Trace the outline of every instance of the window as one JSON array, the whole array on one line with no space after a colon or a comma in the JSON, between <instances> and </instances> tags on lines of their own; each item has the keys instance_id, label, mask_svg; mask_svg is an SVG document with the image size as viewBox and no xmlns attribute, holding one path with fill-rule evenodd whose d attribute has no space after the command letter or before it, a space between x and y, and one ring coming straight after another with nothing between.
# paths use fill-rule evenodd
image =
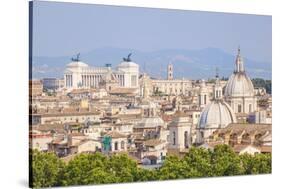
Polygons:
<instances>
[{"instance_id":1,"label":"window","mask_svg":"<svg viewBox=\"0 0 281 189\"><path fill-rule=\"evenodd\" d=\"M118 142L115 142L114 144L114 148L117 152L118 148Z\"/></svg>"},{"instance_id":2,"label":"window","mask_svg":"<svg viewBox=\"0 0 281 189\"><path fill-rule=\"evenodd\" d=\"M173 145L176 145L176 135L174 131L173 134Z\"/></svg>"},{"instance_id":3,"label":"window","mask_svg":"<svg viewBox=\"0 0 281 189\"><path fill-rule=\"evenodd\" d=\"M184 147L187 148L188 148L188 133L186 130L184 133Z\"/></svg>"},{"instance_id":4,"label":"window","mask_svg":"<svg viewBox=\"0 0 281 189\"><path fill-rule=\"evenodd\" d=\"M238 113L241 113L242 111L242 107L240 103L238 106Z\"/></svg>"},{"instance_id":5,"label":"window","mask_svg":"<svg viewBox=\"0 0 281 189\"><path fill-rule=\"evenodd\" d=\"M137 76L136 75L132 75L131 78L131 86L136 86L137 84Z\"/></svg>"},{"instance_id":6,"label":"window","mask_svg":"<svg viewBox=\"0 0 281 189\"><path fill-rule=\"evenodd\" d=\"M204 95L204 104L206 104L206 95Z\"/></svg>"},{"instance_id":7,"label":"window","mask_svg":"<svg viewBox=\"0 0 281 189\"><path fill-rule=\"evenodd\" d=\"M125 147L125 142L123 140L121 143L121 149L124 149Z\"/></svg>"},{"instance_id":8,"label":"window","mask_svg":"<svg viewBox=\"0 0 281 189\"><path fill-rule=\"evenodd\" d=\"M249 112L252 112L252 104L249 104Z\"/></svg>"}]
</instances>

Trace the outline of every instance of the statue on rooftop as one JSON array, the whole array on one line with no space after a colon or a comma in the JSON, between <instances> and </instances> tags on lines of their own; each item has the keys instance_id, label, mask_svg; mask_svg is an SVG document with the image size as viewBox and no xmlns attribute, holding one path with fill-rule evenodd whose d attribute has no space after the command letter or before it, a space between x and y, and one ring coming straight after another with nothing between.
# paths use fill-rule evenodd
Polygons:
<instances>
[{"instance_id":1,"label":"statue on rooftop","mask_svg":"<svg viewBox=\"0 0 281 189\"><path fill-rule=\"evenodd\" d=\"M79 52L76 56L76 58L72 57L71 60L75 62L79 62L80 61L79 57L80 59L80 54Z\"/></svg>"},{"instance_id":2,"label":"statue on rooftop","mask_svg":"<svg viewBox=\"0 0 281 189\"><path fill-rule=\"evenodd\" d=\"M131 52L130 54L128 54L127 58L123 58L123 61L127 62L131 62L131 58L130 58L132 54Z\"/></svg>"}]
</instances>

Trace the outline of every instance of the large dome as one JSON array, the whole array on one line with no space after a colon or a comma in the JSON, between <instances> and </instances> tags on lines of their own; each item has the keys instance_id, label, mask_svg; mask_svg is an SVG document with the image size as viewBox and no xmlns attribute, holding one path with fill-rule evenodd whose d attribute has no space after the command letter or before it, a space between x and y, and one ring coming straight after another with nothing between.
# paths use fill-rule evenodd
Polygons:
<instances>
[{"instance_id":1,"label":"large dome","mask_svg":"<svg viewBox=\"0 0 281 189\"><path fill-rule=\"evenodd\" d=\"M199 128L208 129L208 128L213 129L218 128L222 128L226 127L229 123L234 123L236 122L236 118L234 113L231 108L227 103L222 100L214 100L205 107L202 112L200 117L199 124Z\"/></svg>"},{"instance_id":2,"label":"large dome","mask_svg":"<svg viewBox=\"0 0 281 189\"><path fill-rule=\"evenodd\" d=\"M232 74L228 81L225 89L225 93L224 93L226 97L230 96L231 97L235 97L254 96L254 88L252 82L245 72L237 72Z\"/></svg>"}]
</instances>

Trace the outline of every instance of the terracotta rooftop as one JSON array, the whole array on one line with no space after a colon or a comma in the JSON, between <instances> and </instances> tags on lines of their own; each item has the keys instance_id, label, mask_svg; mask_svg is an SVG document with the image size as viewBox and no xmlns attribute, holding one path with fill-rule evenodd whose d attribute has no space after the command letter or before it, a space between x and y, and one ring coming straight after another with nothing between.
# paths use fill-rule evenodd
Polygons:
<instances>
[{"instance_id":1,"label":"terracotta rooftop","mask_svg":"<svg viewBox=\"0 0 281 189\"><path fill-rule=\"evenodd\" d=\"M226 127L217 131L217 133L241 133L241 131L244 131L248 133L259 132L267 132L267 131L271 132L272 128L272 125L270 124L251 124L235 123L231 123Z\"/></svg>"},{"instance_id":2,"label":"terracotta rooftop","mask_svg":"<svg viewBox=\"0 0 281 189\"><path fill-rule=\"evenodd\" d=\"M128 137L124 134L116 131L111 131L107 133L103 136L110 136L112 138L124 138Z\"/></svg>"},{"instance_id":3,"label":"terracotta rooftop","mask_svg":"<svg viewBox=\"0 0 281 189\"><path fill-rule=\"evenodd\" d=\"M32 115L40 115L45 117L60 116L78 115L99 115L100 113L99 111L95 110L90 110L87 108L53 108L51 109L38 109L37 111L33 111Z\"/></svg>"},{"instance_id":4,"label":"terracotta rooftop","mask_svg":"<svg viewBox=\"0 0 281 189\"><path fill-rule=\"evenodd\" d=\"M33 126L29 129L32 130L37 130L43 132L55 131L60 133L64 132L64 125L62 124L41 124L39 125Z\"/></svg>"},{"instance_id":5,"label":"terracotta rooftop","mask_svg":"<svg viewBox=\"0 0 281 189\"><path fill-rule=\"evenodd\" d=\"M240 152L246 148L248 147L252 147L257 149L260 150L259 147L258 147L251 145L235 145L233 148L234 152L240 153L238 152Z\"/></svg>"},{"instance_id":6,"label":"terracotta rooftop","mask_svg":"<svg viewBox=\"0 0 281 189\"><path fill-rule=\"evenodd\" d=\"M145 141L144 140L144 145L147 146L152 146L153 147L164 143L164 141L157 139L150 139Z\"/></svg>"},{"instance_id":7,"label":"terracotta rooftop","mask_svg":"<svg viewBox=\"0 0 281 189\"><path fill-rule=\"evenodd\" d=\"M262 153L271 153L272 151L272 146L261 146L260 149Z\"/></svg>"},{"instance_id":8,"label":"terracotta rooftop","mask_svg":"<svg viewBox=\"0 0 281 189\"><path fill-rule=\"evenodd\" d=\"M132 88L115 88L110 91L108 92L111 94L126 94L135 93L136 91L136 89Z\"/></svg>"}]
</instances>

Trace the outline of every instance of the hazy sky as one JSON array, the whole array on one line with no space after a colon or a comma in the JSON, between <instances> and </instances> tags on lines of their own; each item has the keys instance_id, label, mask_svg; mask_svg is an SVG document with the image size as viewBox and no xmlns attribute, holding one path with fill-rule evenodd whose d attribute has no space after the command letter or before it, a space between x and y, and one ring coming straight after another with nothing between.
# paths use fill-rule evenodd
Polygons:
<instances>
[{"instance_id":1,"label":"hazy sky","mask_svg":"<svg viewBox=\"0 0 281 189\"><path fill-rule=\"evenodd\" d=\"M248 58L259 61L264 61L271 62L272 39L272 20L270 16L264 16L236 14L215 13L195 11L187 11L160 9L108 6L71 3L58 3L54 2L34 1L33 26L33 52L34 56L59 56L72 55L78 52L86 52L103 47L109 47L128 48L145 51L150 51L164 49L200 49L210 47L219 48L231 54L236 54L238 45L240 45L244 55Z\"/></svg>"}]
</instances>

